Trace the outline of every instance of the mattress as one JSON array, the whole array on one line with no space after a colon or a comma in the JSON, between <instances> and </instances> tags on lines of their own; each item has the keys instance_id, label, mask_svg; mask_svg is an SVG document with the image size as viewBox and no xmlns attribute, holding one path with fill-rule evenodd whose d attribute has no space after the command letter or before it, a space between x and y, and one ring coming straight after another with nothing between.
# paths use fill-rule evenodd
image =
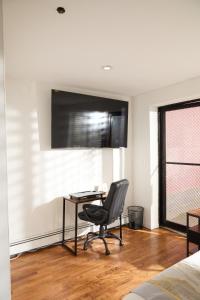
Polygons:
<instances>
[{"instance_id":1,"label":"mattress","mask_svg":"<svg viewBox=\"0 0 200 300\"><path fill-rule=\"evenodd\" d=\"M198 252L187 258L181 261L157 275L152 279L146 282L137 288L132 291L122 299L124 300L200 300L200 250Z\"/></svg>"}]
</instances>

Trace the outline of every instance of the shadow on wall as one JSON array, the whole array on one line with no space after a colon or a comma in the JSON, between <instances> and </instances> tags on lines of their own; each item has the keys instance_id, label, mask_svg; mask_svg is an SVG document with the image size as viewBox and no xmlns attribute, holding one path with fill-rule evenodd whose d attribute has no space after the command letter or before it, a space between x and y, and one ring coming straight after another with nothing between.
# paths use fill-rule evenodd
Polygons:
<instances>
[{"instance_id":1,"label":"shadow on wall","mask_svg":"<svg viewBox=\"0 0 200 300\"><path fill-rule=\"evenodd\" d=\"M12 82L12 88L7 87L7 133L8 155L8 183L10 226L10 241L12 242L27 238L35 235L47 233L61 228L62 217L61 208L61 197L71 192L91 189L103 182L103 167L102 150L98 149L76 150L50 150L50 98L45 93L44 100L41 95L38 99L38 91L35 84L29 82L25 84L21 85L16 82ZM69 206L68 215L69 226L73 224L73 208Z\"/></svg>"},{"instance_id":2,"label":"shadow on wall","mask_svg":"<svg viewBox=\"0 0 200 300\"><path fill-rule=\"evenodd\" d=\"M58 227L58 216L62 218L62 209L63 199L62 197L58 197L44 204L42 204L38 206L32 211L31 218L33 223L32 223L30 228L27 228L28 233L29 231L30 233L33 225L35 227L35 231L38 232L38 235L41 234L41 228L45 228L47 227L46 223L51 221L52 225L52 230L48 232L51 233L56 232L58 231L59 233L62 227L62 219L59 221L61 221ZM69 231L65 231L65 239L70 238L74 236L75 213L75 205L67 200L66 205L67 217L65 226ZM79 234L84 234L89 231L88 230L88 226L91 225L90 227L90 231L92 231L94 226L88 223L78 220L78 225L82 227L79 230ZM78 205L78 211L82 211L82 205ZM51 220L49 218L49 212L53 212ZM95 204L100 204L100 201L96 200ZM40 220L40 222L36 221ZM42 234L44 234L43 231Z\"/></svg>"}]
</instances>

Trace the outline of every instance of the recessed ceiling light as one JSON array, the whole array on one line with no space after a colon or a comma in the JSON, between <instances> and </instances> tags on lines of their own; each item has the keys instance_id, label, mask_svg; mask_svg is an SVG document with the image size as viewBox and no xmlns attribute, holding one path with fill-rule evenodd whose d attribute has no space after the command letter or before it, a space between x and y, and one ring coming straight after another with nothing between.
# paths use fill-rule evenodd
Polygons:
<instances>
[{"instance_id":1,"label":"recessed ceiling light","mask_svg":"<svg viewBox=\"0 0 200 300\"><path fill-rule=\"evenodd\" d=\"M63 7L57 7L57 12L60 14L64 14L65 12L65 8Z\"/></svg>"},{"instance_id":2,"label":"recessed ceiling light","mask_svg":"<svg viewBox=\"0 0 200 300\"><path fill-rule=\"evenodd\" d=\"M112 67L111 65L104 65L102 68L104 69L102 70L109 71L113 68Z\"/></svg>"}]
</instances>

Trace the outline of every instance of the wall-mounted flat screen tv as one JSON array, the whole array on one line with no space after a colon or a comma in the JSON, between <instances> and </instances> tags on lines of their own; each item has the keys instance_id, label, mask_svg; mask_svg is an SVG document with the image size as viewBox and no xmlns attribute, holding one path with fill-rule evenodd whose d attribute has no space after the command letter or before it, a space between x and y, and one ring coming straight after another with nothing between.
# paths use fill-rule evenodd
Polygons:
<instances>
[{"instance_id":1,"label":"wall-mounted flat screen tv","mask_svg":"<svg viewBox=\"0 0 200 300\"><path fill-rule=\"evenodd\" d=\"M112 148L127 147L128 114L128 102L119 100L110 99L99 97L75 93L56 90L52 90L52 102L51 111L52 115L51 124L51 144L52 148L77 148L81 147L86 148L90 147L101 148L103 147L108 148Z\"/></svg>"}]
</instances>

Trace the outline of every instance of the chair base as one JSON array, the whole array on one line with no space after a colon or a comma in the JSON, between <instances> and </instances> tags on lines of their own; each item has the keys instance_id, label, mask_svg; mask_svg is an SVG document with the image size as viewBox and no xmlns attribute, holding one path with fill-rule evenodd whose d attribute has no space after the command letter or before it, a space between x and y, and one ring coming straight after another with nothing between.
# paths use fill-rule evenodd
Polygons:
<instances>
[{"instance_id":1,"label":"chair base","mask_svg":"<svg viewBox=\"0 0 200 300\"><path fill-rule=\"evenodd\" d=\"M108 255L110 254L110 252L108 248L107 242L106 242L105 238L114 238L118 240L121 247L123 245L122 240L119 236L116 235L109 231L107 231L107 227L105 225L105 229L101 224L100 228L99 233L89 232L87 235L86 240L85 240L83 249L86 250L91 242L97 239L101 239L103 241L105 248L105 254Z\"/></svg>"}]
</instances>

